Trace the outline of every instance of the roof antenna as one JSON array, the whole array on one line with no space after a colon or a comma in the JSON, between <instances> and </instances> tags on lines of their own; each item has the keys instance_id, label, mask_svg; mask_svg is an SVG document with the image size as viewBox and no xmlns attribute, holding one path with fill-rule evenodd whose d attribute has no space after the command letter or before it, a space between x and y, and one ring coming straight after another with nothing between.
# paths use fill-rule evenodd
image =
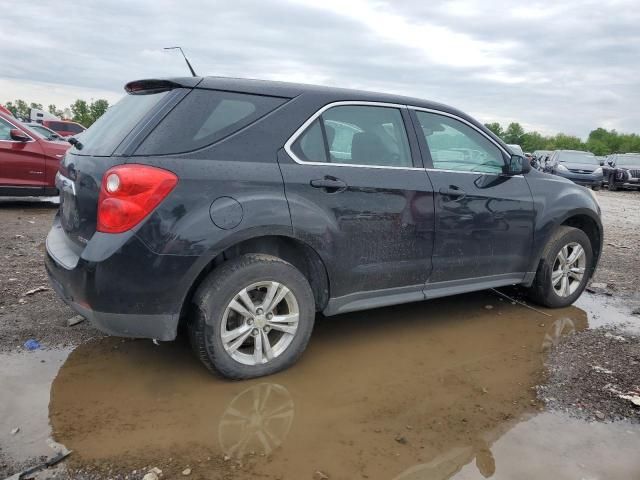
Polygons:
<instances>
[{"instance_id":1,"label":"roof antenna","mask_svg":"<svg viewBox=\"0 0 640 480\"><path fill-rule=\"evenodd\" d=\"M177 46L173 47L164 47L165 50L171 50L178 49L184 58L187 65L193 77L197 76L194 70L186 56L180 46Z\"/></svg>"}]
</instances>

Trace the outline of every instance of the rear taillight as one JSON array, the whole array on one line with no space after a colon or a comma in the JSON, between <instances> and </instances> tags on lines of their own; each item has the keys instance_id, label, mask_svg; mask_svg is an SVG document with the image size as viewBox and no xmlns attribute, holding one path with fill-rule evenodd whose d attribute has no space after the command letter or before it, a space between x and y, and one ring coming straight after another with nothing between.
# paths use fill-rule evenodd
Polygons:
<instances>
[{"instance_id":1,"label":"rear taillight","mask_svg":"<svg viewBox=\"0 0 640 480\"><path fill-rule=\"evenodd\" d=\"M122 233L134 227L154 209L172 190L178 182L178 177L172 172L152 166L133 164L114 166L104 174L99 196L97 220L97 230L106 233Z\"/></svg>"}]
</instances>

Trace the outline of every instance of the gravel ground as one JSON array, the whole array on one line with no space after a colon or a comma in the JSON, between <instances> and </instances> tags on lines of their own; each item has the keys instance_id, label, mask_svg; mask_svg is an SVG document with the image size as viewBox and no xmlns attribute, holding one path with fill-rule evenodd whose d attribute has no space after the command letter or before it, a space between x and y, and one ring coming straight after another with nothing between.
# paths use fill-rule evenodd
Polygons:
<instances>
[{"instance_id":1,"label":"gravel ground","mask_svg":"<svg viewBox=\"0 0 640 480\"><path fill-rule=\"evenodd\" d=\"M550 409L564 411L573 416L593 420L608 421L626 419L633 422L640 422L640 407L619 396L624 394L640 395L640 337L618 326L584 331L564 337L550 353L546 363L548 374L547 382L538 388L538 396ZM635 250L640 243L640 193L627 191L617 192L602 191L597 194L603 211L602 217L605 233L604 249L592 285L603 284L607 287L598 286L592 291L612 296L628 310L640 312L640 264ZM633 316L629 318L636 328L640 323L640 316ZM601 315L606 323L607 312L605 308Z\"/></svg>"},{"instance_id":2,"label":"gravel ground","mask_svg":"<svg viewBox=\"0 0 640 480\"><path fill-rule=\"evenodd\" d=\"M547 360L548 376L546 384L538 387L538 395L550 409L565 411L573 416L590 420L608 421L625 419L635 423L640 423L640 406L633 403L633 397L640 403L640 337L629 333L619 328L601 328L592 330L586 330L566 337L550 352Z\"/></svg>"},{"instance_id":3,"label":"gravel ground","mask_svg":"<svg viewBox=\"0 0 640 480\"><path fill-rule=\"evenodd\" d=\"M621 297L627 302L636 307L640 306L640 262L637 256L637 249L640 244L640 192L628 191L611 192L607 191L597 192L602 209L602 218L604 229L604 247L598 267L592 282L607 284L611 292Z\"/></svg>"},{"instance_id":4,"label":"gravel ground","mask_svg":"<svg viewBox=\"0 0 640 480\"><path fill-rule=\"evenodd\" d=\"M75 316L74 312L62 302L50 288L43 263L45 252L45 239L57 208L57 204L31 200L14 200L0 199L0 268L0 353L21 348L26 340L35 339L44 347L76 346L91 338L103 335L85 322L72 327L67 327L67 320ZM40 288L36 293L27 293Z\"/></svg>"}]
</instances>

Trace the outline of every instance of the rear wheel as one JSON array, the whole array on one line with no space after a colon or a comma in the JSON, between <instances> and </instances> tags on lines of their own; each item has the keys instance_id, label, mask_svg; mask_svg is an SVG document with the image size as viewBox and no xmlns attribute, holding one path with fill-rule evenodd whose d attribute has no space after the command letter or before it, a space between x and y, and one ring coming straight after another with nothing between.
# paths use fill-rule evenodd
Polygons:
<instances>
[{"instance_id":1,"label":"rear wheel","mask_svg":"<svg viewBox=\"0 0 640 480\"><path fill-rule=\"evenodd\" d=\"M589 279L593 264L593 255L590 240L584 232L576 228L566 226L562 226L554 234L545 248L533 283L528 292L530 298L537 303L548 307L557 308L570 305L581 295Z\"/></svg>"},{"instance_id":2,"label":"rear wheel","mask_svg":"<svg viewBox=\"0 0 640 480\"><path fill-rule=\"evenodd\" d=\"M315 313L314 297L307 280L294 266L276 257L258 254L248 254L229 261L214 270L203 282L194 295L194 314L189 325L191 343L194 351L207 368L231 379L244 379L271 374L289 367L298 359L306 347L313 328Z\"/></svg>"}]
</instances>

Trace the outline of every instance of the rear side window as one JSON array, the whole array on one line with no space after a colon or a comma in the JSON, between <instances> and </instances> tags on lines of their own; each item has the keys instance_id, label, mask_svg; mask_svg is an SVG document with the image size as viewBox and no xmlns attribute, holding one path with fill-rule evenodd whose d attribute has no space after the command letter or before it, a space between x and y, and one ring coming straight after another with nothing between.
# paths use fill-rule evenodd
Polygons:
<instances>
[{"instance_id":1,"label":"rear side window","mask_svg":"<svg viewBox=\"0 0 640 480\"><path fill-rule=\"evenodd\" d=\"M150 155L184 153L202 148L218 141L247 126L284 103L287 99L282 98L212 90L195 89L184 98L159 124L149 135L138 149L135 155Z\"/></svg>"}]
</instances>

